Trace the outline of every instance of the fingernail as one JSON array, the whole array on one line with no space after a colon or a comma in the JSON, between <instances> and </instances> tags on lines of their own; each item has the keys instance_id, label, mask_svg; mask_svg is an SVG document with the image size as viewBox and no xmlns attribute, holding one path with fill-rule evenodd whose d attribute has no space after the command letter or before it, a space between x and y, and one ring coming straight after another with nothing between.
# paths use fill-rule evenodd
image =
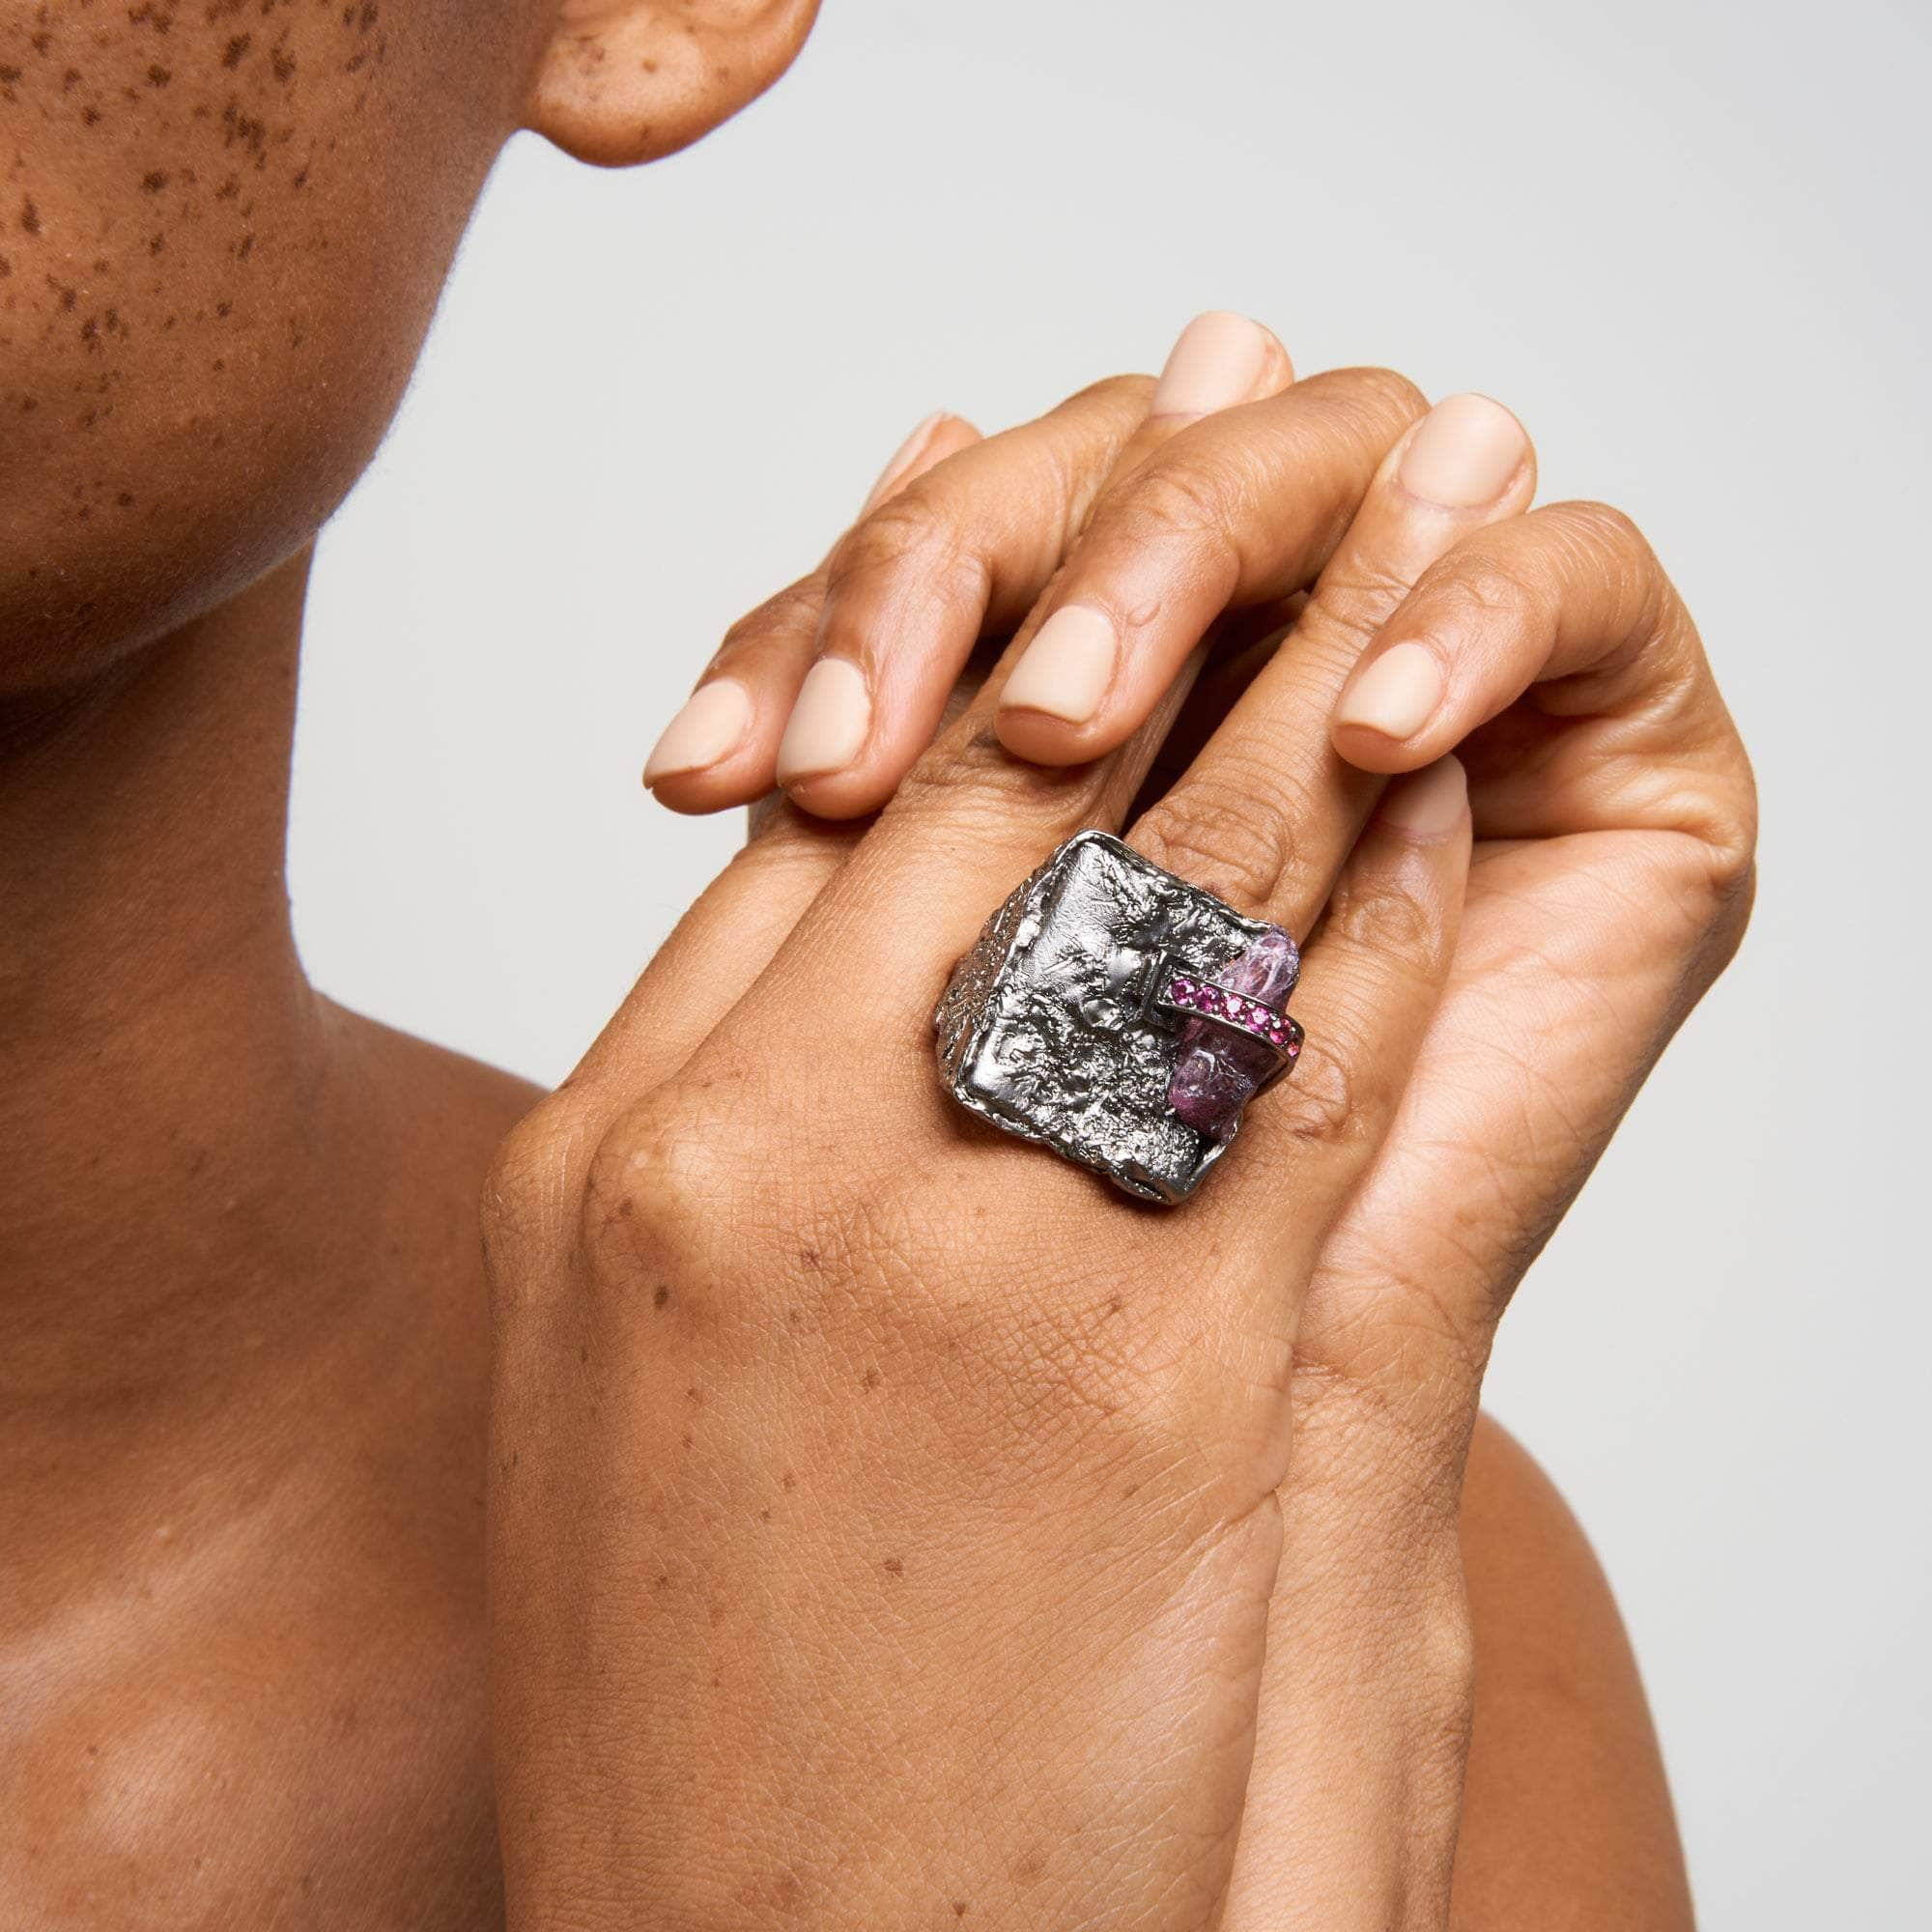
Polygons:
<instances>
[{"instance_id":1,"label":"fingernail","mask_svg":"<svg viewBox=\"0 0 1932 1932\"><path fill-rule=\"evenodd\" d=\"M889 461L862 506L861 516L867 514L889 496L896 484L925 449L949 412L938 410L917 425Z\"/></svg>"},{"instance_id":2,"label":"fingernail","mask_svg":"<svg viewBox=\"0 0 1932 1932\"><path fill-rule=\"evenodd\" d=\"M1266 338L1258 325L1244 315L1218 311L1202 314L1187 325L1171 351L1150 405L1150 415L1202 415L1242 401L1260 377L1267 355Z\"/></svg>"},{"instance_id":3,"label":"fingernail","mask_svg":"<svg viewBox=\"0 0 1932 1932\"><path fill-rule=\"evenodd\" d=\"M1368 728L1399 741L1410 737L1428 722L1440 700L1444 684L1435 653L1423 643L1411 641L1398 644L1376 659L1344 696L1336 715L1336 724Z\"/></svg>"},{"instance_id":4,"label":"fingernail","mask_svg":"<svg viewBox=\"0 0 1932 1932\"><path fill-rule=\"evenodd\" d=\"M1039 629L1000 693L1001 710L1031 709L1075 724L1086 723L1098 708L1112 679L1117 648L1114 626L1100 611L1073 604L1054 611Z\"/></svg>"},{"instance_id":5,"label":"fingernail","mask_svg":"<svg viewBox=\"0 0 1932 1932\"><path fill-rule=\"evenodd\" d=\"M813 664L802 686L780 746L777 768L781 783L838 770L850 763L863 747L869 727L871 707L866 679L857 667L847 660L825 657Z\"/></svg>"},{"instance_id":6,"label":"fingernail","mask_svg":"<svg viewBox=\"0 0 1932 1932\"><path fill-rule=\"evenodd\" d=\"M1485 396L1468 394L1448 398L1432 410L1417 427L1404 454L1398 472L1402 486L1415 497L1445 508L1471 508L1493 503L1521 467L1528 446L1524 433L1513 413Z\"/></svg>"},{"instance_id":7,"label":"fingernail","mask_svg":"<svg viewBox=\"0 0 1932 1932\"><path fill-rule=\"evenodd\" d=\"M746 688L734 678L721 677L700 687L674 717L649 754L642 776L646 786L665 777L701 769L722 760L742 742L751 724L752 706Z\"/></svg>"},{"instance_id":8,"label":"fingernail","mask_svg":"<svg viewBox=\"0 0 1932 1932\"><path fill-rule=\"evenodd\" d=\"M1387 824L1411 837L1422 839L1439 838L1458 824L1467 804L1466 775L1459 760L1452 755L1442 757L1421 771L1399 780L1384 795L1378 815Z\"/></svg>"}]
</instances>

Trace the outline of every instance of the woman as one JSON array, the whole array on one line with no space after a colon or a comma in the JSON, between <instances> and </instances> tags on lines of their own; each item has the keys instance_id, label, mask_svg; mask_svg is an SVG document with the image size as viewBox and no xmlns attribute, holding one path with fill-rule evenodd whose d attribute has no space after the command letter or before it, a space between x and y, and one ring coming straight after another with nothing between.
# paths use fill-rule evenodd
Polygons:
<instances>
[{"instance_id":1,"label":"woman","mask_svg":"<svg viewBox=\"0 0 1932 1932\"><path fill-rule=\"evenodd\" d=\"M1279 344L1236 319L1190 329L1160 384L1108 383L1008 439L930 426L826 570L743 626L652 762L657 794L683 810L791 792L659 957L577 1077L492 1154L534 1096L513 1081L346 1014L309 991L290 942L280 869L287 744L307 544L382 433L484 171L519 124L603 164L670 153L779 74L810 25L810 0L72 6L21 1L0 50L12 202L0 253L4 952L6 1758L0 1918L22 1925L468 1925L508 1922L1201 1923L1438 1922L1529 1923L1684 1923L1683 1879L1654 1746L1612 1607L1561 1505L1474 1408L1490 1327L1664 1037L1735 944L1748 894L1749 779L1688 623L1634 531L1596 508L1531 512L1528 445L1494 406L1423 404L1382 371L1293 382ZM1188 880L1307 939L1306 1053L1190 1207L1160 1220L952 1109L931 1068L928 1012L989 911L1070 830L1100 822ZM1154 747L1224 607L1238 611L1167 748L1173 783L1131 815ZM1024 651L941 725L975 639L1016 629ZM497 1315L494 1361L474 1208L485 1193ZM486 1466L495 1718L484 1709Z\"/></svg>"}]
</instances>

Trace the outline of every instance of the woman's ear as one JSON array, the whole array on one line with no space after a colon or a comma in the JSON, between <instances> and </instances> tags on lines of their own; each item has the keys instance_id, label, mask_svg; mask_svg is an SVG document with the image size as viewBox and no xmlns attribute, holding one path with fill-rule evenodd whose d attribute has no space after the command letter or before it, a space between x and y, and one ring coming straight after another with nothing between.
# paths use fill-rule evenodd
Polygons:
<instances>
[{"instance_id":1,"label":"woman's ear","mask_svg":"<svg viewBox=\"0 0 1932 1932\"><path fill-rule=\"evenodd\" d=\"M562 0L554 32L538 64L524 124L576 157L605 167L629 165L675 153L728 119L773 83L788 68L810 29L820 0Z\"/></svg>"}]
</instances>

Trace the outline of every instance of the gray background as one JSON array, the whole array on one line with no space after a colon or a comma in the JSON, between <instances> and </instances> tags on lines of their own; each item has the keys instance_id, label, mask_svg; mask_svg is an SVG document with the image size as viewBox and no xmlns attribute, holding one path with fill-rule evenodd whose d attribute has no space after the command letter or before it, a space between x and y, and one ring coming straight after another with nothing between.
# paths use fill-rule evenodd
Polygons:
<instances>
[{"instance_id":1,"label":"gray background","mask_svg":"<svg viewBox=\"0 0 1932 1932\"><path fill-rule=\"evenodd\" d=\"M1546 495L1607 497L1644 523L1697 611L1761 771L1764 889L1746 953L1668 1058L1504 1326L1492 1404L1548 1464L1591 1528L1622 1597L1658 1707L1707 1923L1761 1928L1926 1924L1918 1853L1932 1778L1923 1378L1932 1353L1917 1209L1923 1203L1926 622L1919 589L1932 434L1924 356L1927 10L1903 4L1365 4L833 0L797 72L721 138L656 169L601 177L524 140L493 181L402 423L322 549L300 739L294 857L300 932L320 983L382 1016L548 1080L564 1071L737 833L658 812L636 787L641 756L729 618L810 562L911 423L942 404L999 427L1116 368L1156 366L1179 325L1204 305L1242 307L1277 327L1304 370L1373 359L1402 367L1433 393L1481 387L1510 402L1539 440Z\"/></svg>"}]
</instances>

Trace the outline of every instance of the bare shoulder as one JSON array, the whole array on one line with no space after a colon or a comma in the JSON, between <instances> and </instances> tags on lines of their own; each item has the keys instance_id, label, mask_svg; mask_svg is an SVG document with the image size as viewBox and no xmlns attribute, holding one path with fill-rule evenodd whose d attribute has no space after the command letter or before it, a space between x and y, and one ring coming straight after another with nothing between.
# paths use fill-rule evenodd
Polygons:
<instances>
[{"instance_id":1,"label":"bare shoulder","mask_svg":"<svg viewBox=\"0 0 1932 1932\"><path fill-rule=\"evenodd\" d=\"M1475 1431L1465 1485L1462 1535L1475 1641L1477 1694L1462 1837L1455 1870L1453 1924L1457 1932L1686 1932L1694 1923L1684 1861L1662 1757L1637 1665L1606 1577L1578 1522L1549 1479L1520 1444L1486 1414Z\"/></svg>"}]
</instances>

